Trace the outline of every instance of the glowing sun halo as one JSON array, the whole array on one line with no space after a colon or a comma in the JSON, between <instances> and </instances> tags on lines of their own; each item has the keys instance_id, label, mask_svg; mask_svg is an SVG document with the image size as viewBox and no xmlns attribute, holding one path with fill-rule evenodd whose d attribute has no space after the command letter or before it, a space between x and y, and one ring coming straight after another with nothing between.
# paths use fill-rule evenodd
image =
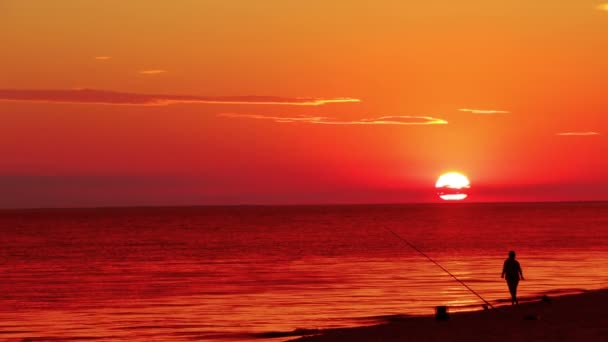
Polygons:
<instances>
[{"instance_id":1,"label":"glowing sun halo","mask_svg":"<svg viewBox=\"0 0 608 342\"><path fill-rule=\"evenodd\" d=\"M470 186L470 182L468 178L464 175L460 173L456 172L449 172L441 175L438 179L435 185L439 197L444 200L463 200L468 197L466 191Z\"/></svg>"}]
</instances>

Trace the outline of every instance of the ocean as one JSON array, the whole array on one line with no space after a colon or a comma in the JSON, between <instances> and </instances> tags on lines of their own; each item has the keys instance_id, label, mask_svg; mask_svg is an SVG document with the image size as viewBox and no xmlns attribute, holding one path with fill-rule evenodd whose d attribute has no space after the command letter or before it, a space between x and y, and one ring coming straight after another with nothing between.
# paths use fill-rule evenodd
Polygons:
<instances>
[{"instance_id":1,"label":"ocean","mask_svg":"<svg viewBox=\"0 0 608 342\"><path fill-rule=\"evenodd\" d=\"M296 330L365 325L412 315L434 315L434 306L448 305L450 312L481 309L482 300L397 237L391 230L444 266L493 305L505 305L510 297L504 280L499 277L509 249L516 251L526 279L519 284L519 296L523 299L608 287L608 203L514 203L496 204L457 203L394 205L313 206L264 206L2 210L0 216L0 340L15 341L79 340L122 341L283 341L282 333Z\"/></svg>"}]
</instances>

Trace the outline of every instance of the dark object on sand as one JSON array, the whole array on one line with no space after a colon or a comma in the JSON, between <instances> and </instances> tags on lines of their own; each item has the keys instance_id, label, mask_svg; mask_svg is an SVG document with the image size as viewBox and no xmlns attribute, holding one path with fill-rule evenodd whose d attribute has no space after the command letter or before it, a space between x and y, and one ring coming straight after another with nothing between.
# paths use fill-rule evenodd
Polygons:
<instances>
[{"instance_id":1,"label":"dark object on sand","mask_svg":"<svg viewBox=\"0 0 608 342\"><path fill-rule=\"evenodd\" d=\"M540 319L540 315L538 314L528 314L524 316L524 320L538 320Z\"/></svg>"},{"instance_id":2,"label":"dark object on sand","mask_svg":"<svg viewBox=\"0 0 608 342\"><path fill-rule=\"evenodd\" d=\"M548 295L543 295L541 299L542 302L547 303L551 303L551 301L550 297L546 296Z\"/></svg>"},{"instance_id":3,"label":"dark object on sand","mask_svg":"<svg viewBox=\"0 0 608 342\"><path fill-rule=\"evenodd\" d=\"M436 307L435 318L438 320L448 320L449 318L448 307L446 306L438 306Z\"/></svg>"}]
</instances>

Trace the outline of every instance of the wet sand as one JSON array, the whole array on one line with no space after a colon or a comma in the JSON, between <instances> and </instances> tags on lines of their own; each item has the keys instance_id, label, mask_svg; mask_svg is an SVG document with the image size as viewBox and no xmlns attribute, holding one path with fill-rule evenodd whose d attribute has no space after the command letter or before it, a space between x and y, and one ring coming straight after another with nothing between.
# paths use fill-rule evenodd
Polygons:
<instances>
[{"instance_id":1,"label":"wet sand","mask_svg":"<svg viewBox=\"0 0 608 342\"><path fill-rule=\"evenodd\" d=\"M320 335L302 337L291 341L306 342L334 342L347 341L351 342L392 341L608 341L608 289L557 297L549 297L549 301L535 301L515 306L503 306L491 310L451 314L448 321L439 321L432 317L420 317L408 318L386 324L366 327L347 328L323 331Z\"/></svg>"}]
</instances>

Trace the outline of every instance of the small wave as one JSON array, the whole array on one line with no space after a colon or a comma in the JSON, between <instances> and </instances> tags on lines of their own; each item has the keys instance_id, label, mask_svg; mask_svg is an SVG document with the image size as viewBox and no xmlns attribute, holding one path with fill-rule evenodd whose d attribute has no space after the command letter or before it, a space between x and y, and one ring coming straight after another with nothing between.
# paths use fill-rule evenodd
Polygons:
<instances>
[{"instance_id":1,"label":"small wave","mask_svg":"<svg viewBox=\"0 0 608 342\"><path fill-rule=\"evenodd\" d=\"M0 335L5 334L19 334L32 333L32 331L30 330L0 330Z\"/></svg>"},{"instance_id":2,"label":"small wave","mask_svg":"<svg viewBox=\"0 0 608 342\"><path fill-rule=\"evenodd\" d=\"M25 337L21 339L21 342L56 341L79 341L102 340L110 340L118 338L117 336L34 336L30 337Z\"/></svg>"},{"instance_id":3,"label":"small wave","mask_svg":"<svg viewBox=\"0 0 608 342\"><path fill-rule=\"evenodd\" d=\"M298 328L291 331L273 331L258 333L254 333L249 336L256 338L262 339L271 338L285 337L298 336L304 336L317 335L323 332L319 329L312 329Z\"/></svg>"},{"instance_id":4,"label":"small wave","mask_svg":"<svg viewBox=\"0 0 608 342\"><path fill-rule=\"evenodd\" d=\"M195 324L155 324L153 325L141 325L121 326L111 328L114 330L169 330L188 329L192 329L209 328L211 325Z\"/></svg>"},{"instance_id":5,"label":"small wave","mask_svg":"<svg viewBox=\"0 0 608 342\"><path fill-rule=\"evenodd\" d=\"M392 314L390 315L383 315L371 316L355 318L354 321L366 323L393 323L402 321L411 318L418 317L414 315L400 314Z\"/></svg>"},{"instance_id":6,"label":"small wave","mask_svg":"<svg viewBox=\"0 0 608 342\"><path fill-rule=\"evenodd\" d=\"M558 289L546 291L534 295L526 296L518 296L518 302L530 302L539 301L543 299L543 297L550 295L556 296L560 296L574 294L579 294L584 293L590 291L583 289L572 288L568 289ZM506 299L498 299L493 302L499 304L510 303L512 299L508 298Z\"/></svg>"},{"instance_id":7,"label":"small wave","mask_svg":"<svg viewBox=\"0 0 608 342\"><path fill-rule=\"evenodd\" d=\"M564 295L567 294L577 294L587 292L589 291L587 289L577 288L567 288L565 289L557 289L545 291L545 294Z\"/></svg>"}]
</instances>

